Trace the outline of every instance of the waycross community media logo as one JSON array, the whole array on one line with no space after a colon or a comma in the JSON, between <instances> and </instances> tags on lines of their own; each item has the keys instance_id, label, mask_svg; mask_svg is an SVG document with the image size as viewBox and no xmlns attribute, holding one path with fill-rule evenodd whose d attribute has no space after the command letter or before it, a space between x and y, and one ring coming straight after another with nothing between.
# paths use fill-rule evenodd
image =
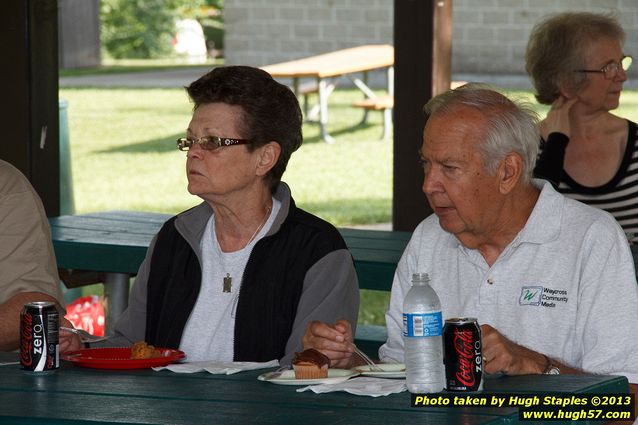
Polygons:
<instances>
[{"instance_id":1,"label":"waycross community media logo","mask_svg":"<svg viewBox=\"0 0 638 425\"><path fill-rule=\"evenodd\" d=\"M541 298L543 291L543 286L523 286L521 290L521 294L519 300L519 305L528 305L539 306L541 303Z\"/></svg>"}]
</instances>

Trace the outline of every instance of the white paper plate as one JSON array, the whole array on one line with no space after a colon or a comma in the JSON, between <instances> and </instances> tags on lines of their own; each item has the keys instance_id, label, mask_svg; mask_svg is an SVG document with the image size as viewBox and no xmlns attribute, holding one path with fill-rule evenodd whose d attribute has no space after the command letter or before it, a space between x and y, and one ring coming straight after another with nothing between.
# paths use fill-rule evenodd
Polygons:
<instances>
[{"instance_id":1,"label":"white paper plate","mask_svg":"<svg viewBox=\"0 0 638 425\"><path fill-rule=\"evenodd\" d=\"M278 372L269 372L258 376L258 380L281 385L306 385L329 384L333 384L343 382L360 374L356 370L338 369L329 369L327 378L311 379L295 379L294 370L286 370L280 373Z\"/></svg>"},{"instance_id":2,"label":"white paper plate","mask_svg":"<svg viewBox=\"0 0 638 425\"><path fill-rule=\"evenodd\" d=\"M381 363L376 365L383 370L381 371L373 371L369 365L359 366L354 369L363 376L377 377L384 378L405 378L405 364L399 364L389 363L385 364Z\"/></svg>"}]
</instances>

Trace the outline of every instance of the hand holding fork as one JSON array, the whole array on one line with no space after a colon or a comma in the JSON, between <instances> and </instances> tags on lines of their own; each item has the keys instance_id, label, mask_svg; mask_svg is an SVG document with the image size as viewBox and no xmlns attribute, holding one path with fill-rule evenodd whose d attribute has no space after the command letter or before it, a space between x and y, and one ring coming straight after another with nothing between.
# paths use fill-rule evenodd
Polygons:
<instances>
[{"instance_id":1,"label":"hand holding fork","mask_svg":"<svg viewBox=\"0 0 638 425\"><path fill-rule=\"evenodd\" d=\"M108 339L108 336L99 336L93 335L88 332L83 330L65 326L60 326L60 329L69 332L73 333L79 336L82 343L93 343L101 341Z\"/></svg>"},{"instance_id":2,"label":"hand holding fork","mask_svg":"<svg viewBox=\"0 0 638 425\"><path fill-rule=\"evenodd\" d=\"M370 370L376 372L383 372L383 369L382 369L361 350L353 343L354 351L358 356L366 362L366 364L370 366Z\"/></svg>"}]
</instances>

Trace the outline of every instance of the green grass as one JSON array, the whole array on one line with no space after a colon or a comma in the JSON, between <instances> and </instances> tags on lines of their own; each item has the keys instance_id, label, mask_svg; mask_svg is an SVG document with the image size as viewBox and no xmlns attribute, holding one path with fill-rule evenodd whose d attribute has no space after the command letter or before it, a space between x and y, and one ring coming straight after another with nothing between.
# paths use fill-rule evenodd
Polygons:
<instances>
[{"instance_id":1,"label":"green grass","mask_svg":"<svg viewBox=\"0 0 638 425\"><path fill-rule=\"evenodd\" d=\"M65 88L60 90L60 98L69 101L68 114L76 213L120 209L176 213L201 202L186 192L185 154L175 148L175 139L183 135L190 119L191 106L183 89L113 89ZM283 179L291 186L293 195L299 206L341 227L391 221L392 177L392 141L378 141L382 131L382 113L370 113L369 125L359 125L363 113L349 105L361 96L357 90L337 90L330 98L330 131L337 141L333 146L320 141L318 126L310 124L304 125L304 144L292 157ZM390 293L363 290L359 323L383 324ZM624 91L618 114L638 122L638 90ZM512 95L525 99L536 105L531 93L523 91L510 91ZM99 293L102 285L86 289L84 293ZM536 106L542 116L548 108Z\"/></svg>"},{"instance_id":2,"label":"green grass","mask_svg":"<svg viewBox=\"0 0 638 425\"><path fill-rule=\"evenodd\" d=\"M152 60L146 59L122 59L118 60L110 59L102 59L102 66L73 69L59 69L59 77L70 77L90 75L99 75L151 71L161 71L187 68L191 69L200 67L207 70L212 66L223 64L223 59L209 59L203 64L195 66L186 62L184 59L174 58L169 59L156 59Z\"/></svg>"},{"instance_id":3,"label":"green grass","mask_svg":"<svg viewBox=\"0 0 638 425\"><path fill-rule=\"evenodd\" d=\"M67 100L76 213L116 209L140 210L177 213L201 201L186 192L185 154L175 148L175 139L183 136L189 121L192 107L182 89L67 89L60 90L60 97ZM380 113L371 114L368 125L357 125L363 113L348 106L359 95L352 90L334 96L330 111L331 121L330 130L338 141L332 146L319 140L318 126L309 124L304 126L305 143L291 158L283 180L290 184L296 203L338 226L391 221L392 141L380 142L382 117Z\"/></svg>"}]
</instances>

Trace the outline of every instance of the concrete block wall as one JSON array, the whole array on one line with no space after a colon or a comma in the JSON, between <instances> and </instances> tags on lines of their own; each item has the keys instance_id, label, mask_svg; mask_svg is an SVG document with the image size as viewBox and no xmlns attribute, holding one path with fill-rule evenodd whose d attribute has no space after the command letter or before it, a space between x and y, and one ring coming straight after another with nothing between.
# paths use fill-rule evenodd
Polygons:
<instances>
[{"instance_id":1,"label":"concrete block wall","mask_svg":"<svg viewBox=\"0 0 638 425\"><path fill-rule=\"evenodd\" d=\"M525 74L524 59L527 41L533 25L546 15L565 11L613 12L617 15L627 34L625 50L628 54L638 55L638 1L632 0L453 0L453 73Z\"/></svg>"},{"instance_id":2,"label":"concrete block wall","mask_svg":"<svg viewBox=\"0 0 638 425\"><path fill-rule=\"evenodd\" d=\"M392 0L226 0L224 13L225 25L225 57L228 64L264 65L299 58L306 56L364 44L383 44L392 42L393 30L393 13Z\"/></svg>"},{"instance_id":3,"label":"concrete block wall","mask_svg":"<svg viewBox=\"0 0 638 425\"><path fill-rule=\"evenodd\" d=\"M226 63L260 66L363 44L393 44L393 0L225 0L225 49ZM531 28L542 16L566 10L581 10L617 13L627 33L625 52L638 57L638 0L453 0L453 51L452 68L454 74L524 74L524 51ZM637 72L633 68L630 76Z\"/></svg>"}]
</instances>

